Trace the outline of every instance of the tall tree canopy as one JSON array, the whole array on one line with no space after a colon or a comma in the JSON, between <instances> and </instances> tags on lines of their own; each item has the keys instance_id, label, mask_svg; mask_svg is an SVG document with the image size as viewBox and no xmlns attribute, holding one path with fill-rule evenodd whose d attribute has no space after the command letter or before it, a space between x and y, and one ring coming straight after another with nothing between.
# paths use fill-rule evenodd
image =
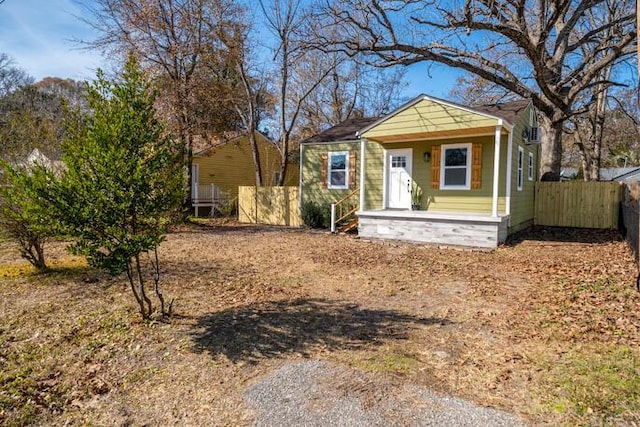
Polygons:
<instances>
[{"instance_id":1,"label":"tall tree canopy","mask_svg":"<svg viewBox=\"0 0 640 427\"><path fill-rule=\"evenodd\" d=\"M175 134L182 141L189 175L191 171L193 135L198 134L214 133L235 128L240 124L234 110L223 105L218 95L229 72L233 71L233 66L226 63L226 48L222 40L229 39L234 32L242 10L231 0L97 0L87 5L92 17L88 22L100 35L96 40L88 42L89 46L120 56L132 53L137 57L142 67L155 78L155 82L160 91L160 111L169 121Z\"/></svg>"},{"instance_id":2,"label":"tall tree canopy","mask_svg":"<svg viewBox=\"0 0 640 427\"><path fill-rule=\"evenodd\" d=\"M66 106L68 105L86 108L86 93L84 84L73 80L48 77L36 83L23 85L4 96L0 98L0 139L2 143L0 147L0 159L16 161L24 160L35 147L48 157L54 159L59 159Z\"/></svg>"},{"instance_id":3,"label":"tall tree canopy","mask_svg":"<svg viewBox=\"0 0 640 427\"><path fill-rule=\"evenodd\" d=\"M333 27L322 43L352 54L363 53L374 63L383 66L431 61L468 71L532 101L541 114L543 152L542 171L552 178L559 177L563 126L567 119L585 110L592 97L580 97L586 91L598 86L602 90L625 80L623 73L603 71L630 58L636 50L635 3L629 0L456 0L445 2L434 0L326 0L318 26L320 30Z\"/></svg>"}]
</instances>

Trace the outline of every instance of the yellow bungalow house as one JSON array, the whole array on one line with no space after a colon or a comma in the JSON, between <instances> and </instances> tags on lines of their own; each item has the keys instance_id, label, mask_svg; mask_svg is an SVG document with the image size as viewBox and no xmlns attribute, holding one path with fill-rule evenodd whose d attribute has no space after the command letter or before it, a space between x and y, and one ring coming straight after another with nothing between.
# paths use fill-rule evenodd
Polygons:
<instances>
[{"instance_id":1,"label":"yellow bungalow house","mask_svg":"<svg viewBox=\"0 0 640 427\"><path fill-rule=\"evenodd\" d=\"M388 115L381 118L350 120L301 143L301 205L309 201L323 204L330 203L340 205L356 199L358 232L361 237L404 240L429 243L494 248L511 234L532 224L534 211L534 186L538 173L539 148L537 123L532 105L526 100L474 107L467 107L426 95L420 95Z\"/></svg>"},{"instance_id":2,"label":"yellow bungalow house","mask_svg":"<svg viewBox=\"0 0 640 427\"><path fill-rule=\"evenodd\" d=\"M248 136L245 132L224 141L196 141L195 146L192 165L192 206L196 216L204 212L212 213L230 203L235 203L237 199L239 186L255 186L255 175L252 150ZM274 143L257 131L256 138L258 143L263 185L270 186L276 185L278 181L280 168L280 155ZM299 168L298 164L289 164L285 185L296 185L298 181Z\"/></svg>"}]
</instances>

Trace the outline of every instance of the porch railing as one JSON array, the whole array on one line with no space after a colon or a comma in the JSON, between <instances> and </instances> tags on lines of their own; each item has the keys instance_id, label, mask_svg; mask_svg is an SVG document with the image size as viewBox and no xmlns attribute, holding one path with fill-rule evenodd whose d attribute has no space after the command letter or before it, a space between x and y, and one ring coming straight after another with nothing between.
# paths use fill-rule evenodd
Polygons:
<instances>
[{"instance_id":1,"label":"porch railing","mask_svg":"<svg viewBox=\"0 0 640 427\"><path fill-rule=\"evenodd\" d=\"M354 214L359 209L359 189L357 188L344 197L331 205L331 232L335 233L337 228L340 231L349 231L357 226L357 218Z\"/></svg>"},{"instance_id":2,"label":"porch railing","mask_svg":"<svg viewBox=\"0 0 640 427\"><path fill-rule=\"evenodd\" d=\"M195 210L195 216L198 217L198 207L212 207L211 211L213 214L214 209L224 206L228 200L228 196L224 191L214 184L200 184L192 186L192 192L191 203Z\"/></svg>"}]
</instances>

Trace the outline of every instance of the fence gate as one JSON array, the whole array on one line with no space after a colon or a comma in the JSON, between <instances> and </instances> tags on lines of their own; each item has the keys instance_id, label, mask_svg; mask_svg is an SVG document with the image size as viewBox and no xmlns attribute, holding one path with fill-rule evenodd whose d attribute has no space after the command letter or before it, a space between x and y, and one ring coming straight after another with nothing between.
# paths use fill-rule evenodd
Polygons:
<instances>
[{"instance_id":1,"label":"fence gate","mask_svg":"<svg viewBox=\"0 0 640 427\"><path fill-rule=\"evenodd\" d=\"M240 186L238 196L238 216L240 222L276 225L282 225L298 227L302 224L299 211L299 192L298 187L258 187Z\"/></svg>"},{"instance_id":2,"label":"fence gate","mask_svg":"<svg viewBox=\"0 0 640 427\"><path fill-rule=\"evenodd\" d=\"M623 224L625 229L626 239L633 251L636 262L640 261L639 251L640 229L640 183L632 183L628 184L624 184L624 194L622 202L622 206Z\"/></svg>"}]
</instances>

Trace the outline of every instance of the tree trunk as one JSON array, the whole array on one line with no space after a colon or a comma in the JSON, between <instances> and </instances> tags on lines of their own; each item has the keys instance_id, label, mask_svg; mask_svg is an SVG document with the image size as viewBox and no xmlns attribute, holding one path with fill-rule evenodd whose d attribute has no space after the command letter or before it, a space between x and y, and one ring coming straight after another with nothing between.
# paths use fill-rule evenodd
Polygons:
<instances>
[{"instance_id":1,"label":"tree trunk","mask_svg":"<svg viewBox=\"0 0 640 427\"><path fill-rule=\"evenodd\" d=\"M286 150L284 154L283 152L280 168L280 174L278 184L278 186L284 186L288 167L288 144L286 144Z\"/></svg>"},{"instance_id":2,"label":"tree trunk","mask_svg":"<svg viewBox=\"0 0 640 427\"><path fill-rule=\"evenodd\" d=\"M186 220L190 213L190 209L192 204L192 185L193 173L192 169L193 161L193 150L191 137L187 134L181 135L181 140L184 148L185 158L185 162L187 175L186 179L187 181L187 185L185 193L185 197L183 201L183 216L185 220Z\"/></svg>"},{"instance_id":3,"label":"tree trunk","mask_svg":"<svg viewBox=\"0 0 640 427\"><path fill-rule=\"evenodd\" d=\"M255 185L260 188L263 184L263 179L260 158L259 147L256 138L257 123L256 122L258 103L257 97L253 88L252 87L242 62L239 62L236 67L241 77L246 98L247 106L246 119L243 113L243 109L238 108L238 112L242 119L248 132L249 141L252 149L252 155L255 177Z\"/></svg>"},{"instance_id":4,"label":"tree trunk","mask_svg":"<svg viewBox=\"0 0 640 427\"><path fill-rule=\"evenodd\" d=\"M562 149L562 130L563 126L561 121L554 121L543 113L540 118L541 144L542 145L540 171L542 181L560 181Z\"/></svg>"},{"instance_id":5,"label":"tree trunk","mask_svg":"<svg viewBox=\"0 0 640 427\"><path fill-rule=\"evenodd\" d=\"M255 130L251 130L249 133L249 138L250 144L252 148L252 156L254 168L255 176L255 183L257 187L261 187L263 184L261 165L260 159L259 148L255 134Z\"/></svg>"}]
</instances>

